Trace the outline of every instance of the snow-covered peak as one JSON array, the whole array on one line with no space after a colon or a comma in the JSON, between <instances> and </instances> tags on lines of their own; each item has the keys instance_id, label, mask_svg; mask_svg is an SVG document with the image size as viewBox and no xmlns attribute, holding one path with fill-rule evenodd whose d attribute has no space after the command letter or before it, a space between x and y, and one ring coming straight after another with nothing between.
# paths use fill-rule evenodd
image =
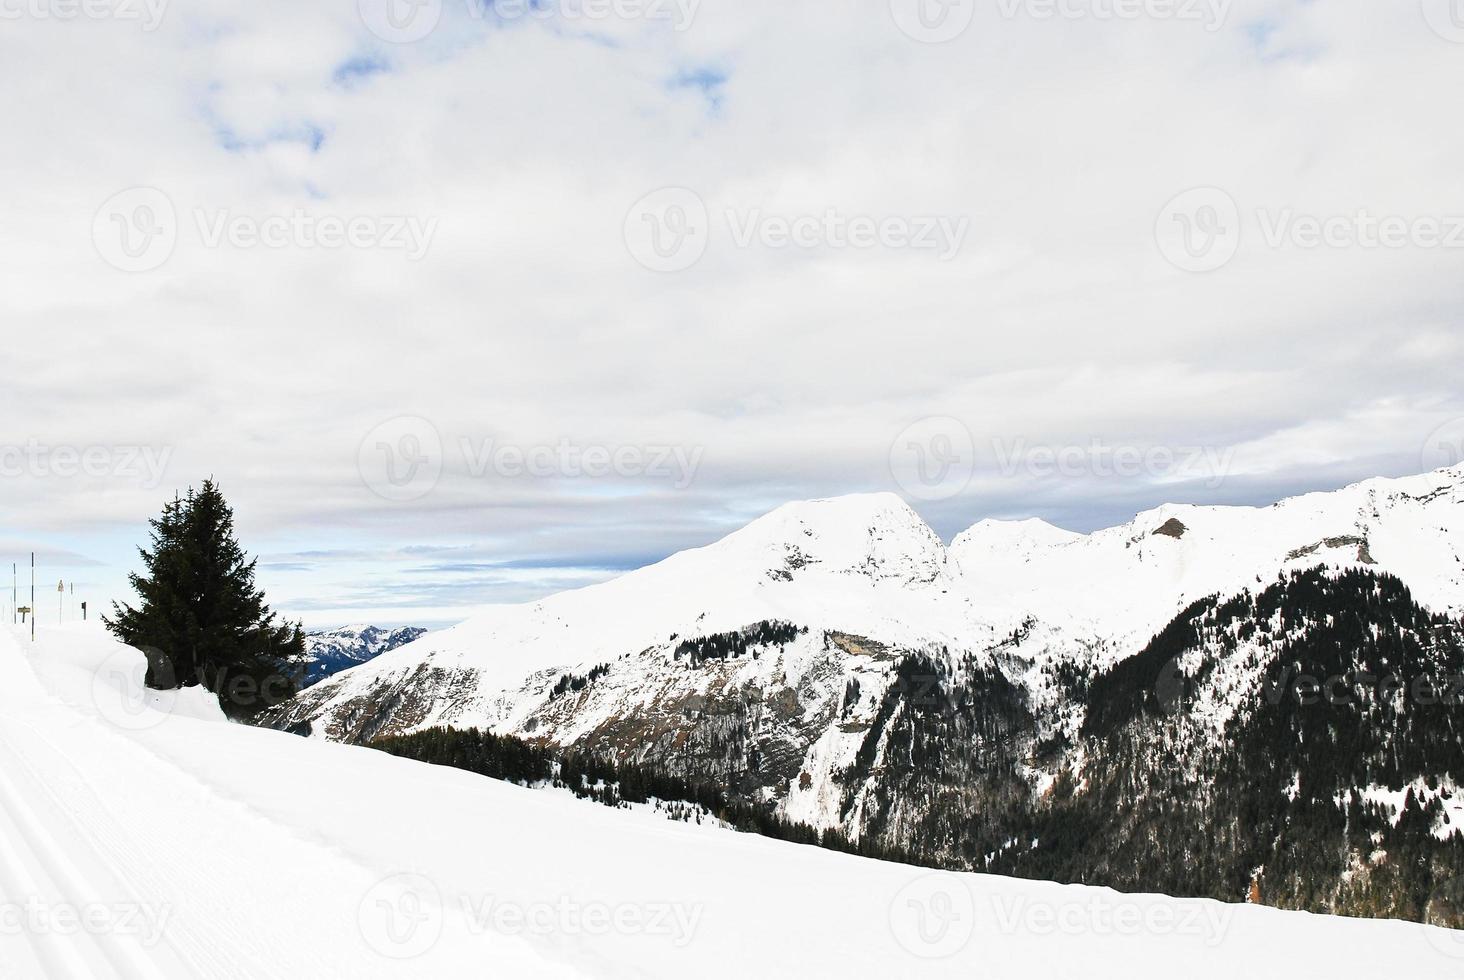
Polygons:
<instances>
[{"instance_id":1,"label":"snow-covered peak","mask_svg":"<svg viewBox=\"0 0 1464 980\"><path fill-rule=\"evenodd\" d=\"M404 645L422 636L427 630L415 627L403 627L390 630L370 625L352 625L331 630L311 632L305 636L306 658L306 685L313 684L352 666L366 662L386 652Z\"/></svg>"},{"instance_id":2,"label":"snow-covered peak","mask_svg":"<svg viewBox=\"0 0 1464 980\"><path fill-rule=\"evenodd\" d=\"M787 503L723 539L713 548L729 557L735 556L777 579L789 580L808 567L823 573L855 574L874 579L897 579L907 581L931 581L945 565L945 548L937 535L903 499L892 493L874 493Z\"/></svg>"},{"instance_id":3,"label":"snow-covered peak","mask_svg":"<svg viewBox=\"0 0 1464 980\"><path fill-rule=\"evenodd\" d=\"M963 564L967 560L979 562L991 555L1000 555L1028 561L1036 553L1047 549L1069 545L1084 538L1081 534L1063 529L1037 518L1008 521L987 518L979 522L957 536L949 547L952 560Z\"/></svg>"},{"instance_id":4,"label":"snow-covered peak","mask_svg":"<svg viewBox=\"0 0 1464 980\"><path fill-rule=\"evenodd\" d=\"M1287 571L1319 565L1365 567L1401 577L1423 604L1440 611L1464 612L1464 466L1398 479L1376 478L1333 491L1309 493L1262 507L1167 504L1145 511L1127 523L1082 535L1055 534L1034 523L982 522L954 542L950 551L966 585L986 602L1001 601L1049 620L1076 619L1104 636L1142 637L1165 622L1183 605L1212 593L1232 594Z\"/></svg>"},{"instance_id":5,"label":"snow-covered peak","mask_svg":"<svg viewBox=\"0 0 1464 980\"><path fill-rule=\"evenodd\" d=\"M782 506L708 546L687 550L613 580L529 603L492 607L452 628L431 634L338 675L321 686L348 698L382 680L409 678L425 665L471 681L478 695L489 695L544 669L587 667L683 639L736 630L766 620L786 620L811 629L847 630L917 643L935 637L946 639L965 633L963 614L943 615L936 606L948 588L945 547L935 533L898 495L881 493L796 502Z\"/></svg>"}]
</instances>

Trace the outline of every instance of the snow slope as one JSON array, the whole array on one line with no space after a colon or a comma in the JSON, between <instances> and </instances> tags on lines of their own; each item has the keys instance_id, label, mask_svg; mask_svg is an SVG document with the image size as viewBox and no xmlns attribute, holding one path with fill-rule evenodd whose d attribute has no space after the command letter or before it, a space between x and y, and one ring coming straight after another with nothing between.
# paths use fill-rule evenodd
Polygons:
<instances>
[{"instance_id":1,"label":"snow slope","mask_svg":"<svg viewBox=\"0 0 1464 980\"><path fill-rule=\"evenodd\" d=\"M310 721L314 735L347 738L348 720L391 703L390 731L438 725L511 727L529 715L543 688L541 673L557 669L584 671L597 663L638 656L648 664L638 688L655 690L658 666L645 654L684 638L728 631L771 618L861 636L904 649L943 647L980 656L1016 629L1039 628L1021 655L1039 661L1083 656L1102 665L1132 653L1188 603L1212 593L1229 595L1295 568L1364 565L1400 576L1423 604L1441 611L1464 612L1464 466L1413 477L1372 480L1334 492L1310 494L1262 508L1165 505L1120 526L1081 536L1038 521L978 523L946 547L914 511L892 493L790 503L709 546L681 553L612 581L527 604L497 607L333 677L300 697L290 713L291 723Z\"/></svg>"},{"instance_id":2,"label":"snow slope","mask_svg":"<svg viewBox=\"0 0 1464 980\"><path fill-rule=\"evenodd\" d=\"M872 494L787 504L710 546L683 552L614 580L530 604L496 607L462 624L388 653L370 665L385 672L411 665L425 656L456 657L454 665L474 669L484 690L515 684L533 670L559 665L590 664L666 641L672 633L684 637L732 630L760 620L795 618L801 625L857 628L871 635L895 634L907 640L964 630L970 625L959 609L947 609L939 596L949 587L945 549L938 537L900 498L892 494Z\"/></svg>"},{"instance_id":3,"label":"snow slope","mask_svg":"<svg viewBox=\"0 0 1464 980\"><path fill-rule=\"evenodd\" d=\"M230 724L193 691L171 698L141 693L142 658L91 626L45 629L34 646L12 630L0 630L0 976L8 978L200 978L739 977L1159 977L1182 971L1187 977L1445 976L1464 965L1464 935L1408 923L1349 920L973 875L938 874L604 807L346 746Z\"/></svg>"}]
</instances>

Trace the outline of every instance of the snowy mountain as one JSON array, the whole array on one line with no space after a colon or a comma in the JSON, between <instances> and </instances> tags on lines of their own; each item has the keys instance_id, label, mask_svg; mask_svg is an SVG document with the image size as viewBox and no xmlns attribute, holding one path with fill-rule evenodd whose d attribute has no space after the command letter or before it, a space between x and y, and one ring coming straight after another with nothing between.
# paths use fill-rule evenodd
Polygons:
<instances>
[{"instance_id":1,"label":"snowy mountain","mask_svg":"<svg viewBox=\"0 0 1464 980\"><path fill-rule=\"evenodd\" d=\"M1279 673L1313 661L1344 671L1356 663L1312 648L1340 642L1334 624L1361 616L1384 649L1372 665L1435 673L1461 669L1449 628L1464 610L1464 468L1401 479L1378 480L1256 508L1164 505L1120 526L1080 536L1037 521L982 521L946 546L900 498L884 494L787 504L719 541L597 586L488 612L329 679L275 711L269 724L334 740L359 742L436 726L477 727L723 785L782 818L907 850L935 864L1149 887L1153 870L1136 850L1130 866L1097 873L1095 860L1017 844L1061 806L1087 821L1183 786L1197 809L1213 802L1221 774L1239 781L1261 725L1290 737L1315 730L1307 715L1257 711ZM1395 813L1368 813L1371 822L1425 822L1463 874L1452 787L1464 774L1458 726L1446 720L1445 739L1423 755L1403 757L1385 747L1387 718L1358 709L1331 722L1372 726L1366 739L1332 747L1346 757L1325 779L1342 820L1352 803L1397 794ZM1135 759L1191 758L1204 775L1140 789L1114 765ZM1264 857L1236 844L1203 873L1204 894L1236 899L1246 890L1235 862ZM1299 907L1354 909L1373 900L1322 889L1313 894L1293 881L1278 891ZM1310 604L1321 612L1284 628L1231 614L1235 602L1252 611ZM1154 710L1172 685L1201 696L1207 728L1185 713ZM1109 706L1094 691L1120 692L1140 707L1111 726L1090 723ZM1292 791L1283 806L1267 796L1262 809L1283 824L1311 796ZM1416 818L1399 787L1416 779L1433 782ZM1225 821L1196 811L1154 816L1166 825ZM1232 615L1231 635L1203 631L1194 617ZM1266 637L1262 648L1231 642L1259 631ZM1388 615L1374 608L1378 594L1389 597Z\"/></svg>"},{"instance_id":2,"label":"snowy mountain","mask_svg":"<svg viewBox=\"0 0 1464 980\"><path fill-rule=\"evenodd\" d=\"M361 749L230 723L201 691L143 691L144 656L113 641L98 626L42 627L38 641L0 627L0 970L7 980L106 977L362 980L483 976L672 978L771 975L847 980L852 977L1161 977L1182 966L1193 978L1291 978L1301 949L1308 973L1323 976L1446 976L1462 961L1461 933L1402 922L1360 921L974 874L935 873L601 806Z\"/></svg>"},{"instance_id":3,"label":"snowy mountain","mask_svg":"<svg viewBox=\"0 0 1464 980\"><path fill-rule=\"evenodd\" d=\"M597 663L626 661L611 672L632 688L651 686L678 642L777 619L807 628L811 634L779 669L767 664L745 680L774 684L820 656L817 633L828 631L903 649L941 647L989 660L999 642L1023 630L1022 654L1033 666L1056 659L1103 666L1132 653L1189 603L1210 594L1231 595L1288 571L1315 567L1362 567L1398 576L1427 608L1458 616L1464 605L1464 467L1398 480L1373 480L1337 491L1293 498L1265 508L1164 506L1123 525L1082 536L1036 521L979 523L946 546L907 504L890 493L787 504L710 546L683 552L612 581L522 605L503 606L401 647L302 694L287 712L292 722L311 721L316 735L349 741L441 724L523 728L560 673L583 673ZM824 652L840 664L857 668L861 655L842 649Z\"/></svg>"},{"instance_id":4,"label":"snowy mountain","mask_svg":"<svg viewBox=\"0 0 1464 980\"><path fill-rule=\"evenodd\" d=\"M405 627L389 630L367 625L353 625L332 630L308 632L305 637L306 650L305 659L307 670L303 687L311 686L343 670L356 666L426 635L427 630L416 627Z\"/></svg>"}]
</instances>

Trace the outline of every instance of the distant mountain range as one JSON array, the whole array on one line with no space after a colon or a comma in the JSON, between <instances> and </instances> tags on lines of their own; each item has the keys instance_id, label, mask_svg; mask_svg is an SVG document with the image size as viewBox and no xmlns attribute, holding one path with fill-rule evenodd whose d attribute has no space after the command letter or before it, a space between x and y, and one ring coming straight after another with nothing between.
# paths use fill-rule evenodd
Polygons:
<instances>
[{"instance_id":1,"label":"distant mountain range","mask_svg":"<svg viewBox=\"0 0 1464 980\"><path fill-rule=\"evenodd\" d=\"M311 632L305 635L307 671L303 685L309 687L343 670L360 665L423 636L428 630L416 627L405 627L389 630L367 625L354 625L327 631Z\"/></svg>"},{"instance_id":2,"label":"distant mountain range","mask_svg":"<svg viewBox=\"0 0 1464 980\"><path fill-rule=\"evenodd\" d=\"M718 542L589 588L486 612L458 626L417 640L305 691L269 717L274 726L352 743L439 726L474 727L720 786L779 818L881 844L934 865L1328 911L1424 918L1435 890L1464 875L1464 641L1464 467L1409 478L1377 479L1260 508L1163 505L1121 526L1081 536L1038 521L982 521L946 545L900 498L885 493L787 504Z\"/></svg>"}]
</instances>

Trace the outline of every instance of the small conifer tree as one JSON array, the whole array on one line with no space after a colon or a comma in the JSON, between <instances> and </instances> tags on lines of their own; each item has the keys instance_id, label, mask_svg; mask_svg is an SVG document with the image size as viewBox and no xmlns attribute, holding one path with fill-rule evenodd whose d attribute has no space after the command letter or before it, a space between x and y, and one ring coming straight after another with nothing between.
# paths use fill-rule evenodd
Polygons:
<instances>
[{"instance_id":1,"label":"small conifer tree","mask_svg":"<svg viewBox=\"0 0 1464 980\"><path fill-rule=\"evenodd\" d=\"M165 504L160 516L150 521L152 544L139 552L147 573L128 576L140 600L138 607L114 603L112 616L103 618L107 628L123 642L149 652L148 685L161 688L201 685L218 695L225 712L236 718L247 717L287 699L298 690L304 642L300 624L280 623L255 584L256 560L248 557L235 537L232 510L212 479Z\"/></svg>"}]
</instances>

